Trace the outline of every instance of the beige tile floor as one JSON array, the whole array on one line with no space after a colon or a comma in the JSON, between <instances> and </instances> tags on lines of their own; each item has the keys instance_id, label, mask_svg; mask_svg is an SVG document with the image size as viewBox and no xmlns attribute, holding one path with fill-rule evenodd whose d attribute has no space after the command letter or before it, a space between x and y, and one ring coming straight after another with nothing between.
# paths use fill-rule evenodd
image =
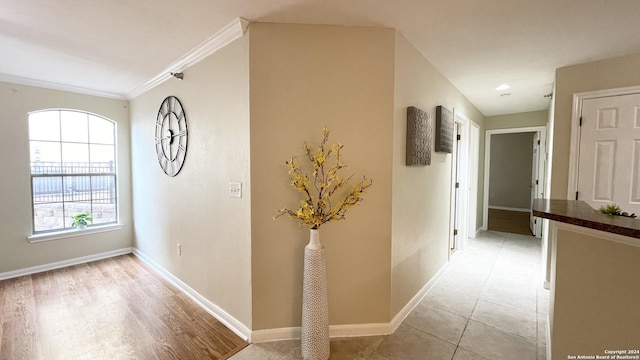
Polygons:
<instances>
[{"instance_id":1,"label":"beige tile floor","mask_svg":"<svg viewBox=\"0 0 640 360\"><path fill-rule=\"evenodd\" d=\"M457 253L452 259L450 267L437 284L407 317L393 335L352 338L331 339L331 360L411 360L415 359L444 360L499 360L504 359L537 360L546 359L546 321L549 293L542 288L541 271L541 243L539 239L529 236L487 231L470 240L468 249ZM279 360L300 359L300 340L291 340L250 345L230 359L235 360Z\"/></svg>"}]
</instances>

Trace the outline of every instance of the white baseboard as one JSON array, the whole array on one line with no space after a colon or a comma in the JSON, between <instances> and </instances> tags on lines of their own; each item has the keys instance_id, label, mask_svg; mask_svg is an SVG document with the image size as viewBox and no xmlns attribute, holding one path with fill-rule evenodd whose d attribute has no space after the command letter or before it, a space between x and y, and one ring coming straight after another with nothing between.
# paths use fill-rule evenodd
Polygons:
<instances>
[{"instance_id":1,"label":"white baseboard","mask_svg":"<svg viewBox=\"0 0 640 360\"><path fill-rule=\"evenodd\" d=\"M301 327L290 327L286 328L278 328L272 329L256 330L251 333L250 343L262 343L267 342L287 340L300 339L301 337Z\"/></svg>"},{"instance_id":2,"label":"white baseboard","mask_svg":"<svg viewBox=\"0 0 640 360\"><path fill-rule=\"evenodd\" d=\"M139 250L134 248L133 253L139 258L150 266L162 277L186 295L197 304L235 333L246 341L250 341L251 337L251 330L241 322L207 299L185 283L158 264Z\"/></svg>"},{"instance_id":3,"label":"white baseboard","mask_svg":"<svg viewBox=\"0 0 640 360\"><path fill-rule=\"evenodd\" d=\"M252 331L242 323L213 303L137 249L133 248L124 248L115 250L62 261L1 273L0 280L8 279L85 263L122 255L132 253L148 265L159 275L186 295L197 304L243 339L252 343L297 339L301 338L301 327L294 327L260 330ZM435 275L403 308L389 323L350 324L344 325L331 325L329 331L332 338L388 335L394 332L402 322L439 280L448 268L450 263L446 263Z\"/></svg>"},{"instance_id":4,"label":"white baseboard","mask_svg":"<svg viewBox=\"0 0 640 360\"><path fill-rule=\"evenodd\" d=\"M402 322L411 312L418 304L436 284L441 278L449 267L451 262L448 262L433 276L413 298L400 310L392 320L390 324L391 326L391 334L399 327Z\"/></svg>"},{"instance_id":5,"label":"white baseboard","mask_svg":"<svg viewBox=\"0 0 640 360\"><path fill-rule=\"evenodd\" d=\"M546 358L547 360L551 360L552 358L552 351L551 353L552 345L551 347L552 342L551 338L550 319L549 315L547 315L546 320L547 323L546 328Z\"/></svg>"},{"instance_id":6,"label":"white baseboard","mask_svg":"<svg viewBox=\"0 0 640 360\"><path fill-rule=\"evenodd\" d=\"M0 273L0 280L4 280L8 279L57 269L104 259L131 253L133 249L129 247L95 254L46 264Z\"/></svg>"},{"instance_id":7,"label":"white baseboard","mask_svg":"<svg viewBox=\"0 0 640 360\"><path fill-rule=\"evenodd\" d=\"M515 208L511 207L495 206L488 206L489 209L504 210L510 211L525 212L530 212L531 210L532 209L526 208Z\"/></svg>"},{"instance_id":8,"label":"white baseboard","mask_svg":"<svg viewBox=\"0 0 640 360\"><path fill-rule=\"evenodd\" d=\"M349 324L351 325L330 325L329 330L331 338L371 336L387 335L391 334L399 327L402 322L434 286L440 279L449 267L449 262L434 275L434 276L403 308L389 323ZM288 328L281 328L252 331L250 343L258 343L287 340L300 339L301 335L301 327L290 327Z\"/></svg>"},{"instance_id":9,"label":"white baseboard","mask_svg":"<svg viewBox=\"0 0 640 360\"><path fill-rule=\"evenodd\" d=\"M392 333L391 327L390 323L373 323L369 324L329 325L329 334L330 338L361 337L365 336L388 335ZM299 339L301 338L301 327L291 327L287 328L279 328L253 331L251 335L251 343L260 343L276 341Z\"/></svg>"},{"instance_id":10,"label":"white baseboard","mask_svg":"<svg viewBox=\"0 0 640 360\"><path fill-rule=\"evenodd\" d=\"M330 329L330 337L340 338L349 337L358 337L382 335L388 335L394 332L390 323L370 323L368 324L359 324L337 325L331 325L329 331Z\"/></svg>"}]
</instances>

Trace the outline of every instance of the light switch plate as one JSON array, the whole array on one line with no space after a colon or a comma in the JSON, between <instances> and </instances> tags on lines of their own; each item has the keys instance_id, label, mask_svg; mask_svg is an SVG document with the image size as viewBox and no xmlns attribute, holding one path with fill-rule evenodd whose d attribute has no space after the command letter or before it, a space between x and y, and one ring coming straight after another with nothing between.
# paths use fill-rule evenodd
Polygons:
<instances>
[{"instance_id":1,"label":"light switch plate","mask_svg":"<svg viewBox=\"0 0 640 360\"><path fill-rule=\"evenodd\" d=\"M230 197L234 197L241 198L242 196L242 183L240 182L229 182L229 195Z\"/></svg>"}]
</instances>

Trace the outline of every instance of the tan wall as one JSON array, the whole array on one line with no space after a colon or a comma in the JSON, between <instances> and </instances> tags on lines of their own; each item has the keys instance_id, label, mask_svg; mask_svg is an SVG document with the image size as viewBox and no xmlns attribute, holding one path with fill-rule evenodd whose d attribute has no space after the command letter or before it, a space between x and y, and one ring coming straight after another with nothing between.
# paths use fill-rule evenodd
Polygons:
<instances>
[{"instance_id":1,"label":"tan wall","mask_svg":"<svg viewBox=\"0 0 640 360\"><path fill-rule=\"evenodd\" d=\"M485 130L506 129L539 126L546 126L548 121L548 110L543 110L541 111L537 111L520 113L491 116L486 117L484 125Z\"/></svg>"},{"instance_id":2,"label":"tan wall","mask_svg":"<svg viewBox=\"0 0 640 360\"><path fill-rule=\"evenodd\" d=\"M391 294L392 316L396 315L420 290L448 260L451 183L451 167L452 155L433 152L434 139L432 139L432 158L430 167L409 167L405 166L406 152L406 107L415 106L432 114L432 126L435 126L435 106L442 105L464 115L481 126L480 130L482 135L483 115L463 97L451 83L436 69L406 40L396 32L395 63L395 81L393 135L393 237L392 264L392 289Z\"/></svg>"},{"instance_id":3,"label":"tan wall","mask_svg":"<svg viewBox=\"0 0 640 360\"><path fill-rule=\"evenodd\" d=\"M585 235L579 227L576 233L571 225L568 229L558 229L555 266L555 277L552 281L554 305L553 309L552 348L553 359L567 359L569 355L605 355L604 350L637 350L640 331L640 311L638 311L638 299L640 295L640 248L603 239L608 233L593 231L594 235Z\"/></svg>"},{"instance_id":4,"label":"tan wall","mask_svg":"<svg viewBox=\"0 0 640 360\"><path fill-rule=\"evenodd\" d=\"M491 135L489 197L489 206L529 209L531 205L531 190L533 151L533 132L520 133L496 134Z\"/></svg>"},{"instance_id":5,"label":"tan wall","mask_svg":"<svg viewBox=\"0 0 640 360\"><path fill-rule=\"evenodd\" d=\"M389 314L391 230L391 156L393 121L394 31L390 29L254 23L250 27L251 131L252 256L253 330L300 326L303 249L309 238L309 230L286 218L272 220L277 209L296 206L301 198L289 185L288 169L284 162L294 154L303 155L303 141L318 144L322 129L326 124L332 131L330 141L345 144L343 155L350 166L349 173L364 174L373 179L373 185L361 206L351 209L345 221L322 225L320 238L326 249L330 321L331 325L390 322Z\"/></svg>"},{"instance_id":6,"label":"tan wall","mask_svg":"<svg viewBox=\"0 0 640 360\"><path fill-rule=\"evenodd\" d=\"M235 41L211 56L184 72L184 81L172 79L131 101L132 150L135 229L135 246L154 261L245 325L251 328L250 249L250 216L251 190L249 172L249 97L248 35ZM169 95L178 96L188 117L188 151L182 171L174 178L164 175L156 156L154 138L155 121L161 101ZM233 198L228 196L228 184L231 180L243 182L243 198ZM176 243L182 244L182 256L177 256Z\"/></svg>"},{"instance_id":7,"label":"tan wall","mask_svg":"<svg viewBox=\"0 0 640 360\"><path fill-rule=\"evenodd\" d=\"M571 128L573 97L575 93L624 87L640 85L640 53L601 61L562 68L556 70L555 92L554 96L555 106L553 140L552 180L551 185L551 198L566 198L568 187L569 159L571 135Z\"/></svg>"},{"instance_id":8,"label":"tan wall","mask_svg":"<svg viewBox=\"0 0 640 360\"><path fill-rule=\"evenodd\" d=\"M131 191L130 181L129 138L129 110L127 101L109 99L0 82L0 108L3 114L0 120L4 135L0 145L0 151L3 155L4 162L0 176L0 193L3 204L0 225L2 229L2 251L0 251L0 273L94 254L132 246ZM31 244L26 239L32 232L32 214L30 188L28 112L52 108L66 108L95 113L117 122L119 215L123 228L119 230Z\"/></svg>"}]
</instances>

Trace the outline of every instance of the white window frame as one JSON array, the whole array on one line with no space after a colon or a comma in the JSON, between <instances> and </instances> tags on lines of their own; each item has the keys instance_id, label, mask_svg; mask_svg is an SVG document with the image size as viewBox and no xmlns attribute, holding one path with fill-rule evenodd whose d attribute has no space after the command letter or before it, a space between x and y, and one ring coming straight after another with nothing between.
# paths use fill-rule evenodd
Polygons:
<instances>
[{"instance_id":1,"label":"white window frame","mask_svg":"<svg viewBox=\"0 0 640 360\"><path fill-rule=\"evenodd\" d=\"M66 172L39 174L33 173L32 169L31 158L29 167L31 192L30 197L32 212L31 216L32 224L32 235L27 237L27 240L32 243L90 234L121 229L122 225L119 222L119 205L118 168L117 153L118 155L117 136L117 122L103 116L85 111L73 109L54 108L35 111L29 113L29 119L32 114L46 112L73 112L83 114L88 117L87 123L90 127L91 120L91 116L105 120L113 124L113 148L114 152L113 167L113 172L104 172L94 173L90 172L74 173L64 173ZM91 176L112 176L114 182L115 220L111 222L94 225L89 226L85 229L80 230L66 227L56 229L36 231L36 220L35 203L33 186L35 178L47 177L48 178L87 177L91 183ZM62 144L67 143L60 138L58 141L51 141L54 143L59 143L62 151ZM29 136L30 147L32 141L39 141L36 139L32 139L32 135L30 131ZM87 139L86 145L98 144L100 143L92 143L91 139ZM89 203L92 209L94 205L94 199L90 198ZM64 195L60 202L64 205L65 202ZM83 142L77 142L81 144L86 144ZM65 223L63 218L63 227Z\"/></svg>"}]
</instances>

